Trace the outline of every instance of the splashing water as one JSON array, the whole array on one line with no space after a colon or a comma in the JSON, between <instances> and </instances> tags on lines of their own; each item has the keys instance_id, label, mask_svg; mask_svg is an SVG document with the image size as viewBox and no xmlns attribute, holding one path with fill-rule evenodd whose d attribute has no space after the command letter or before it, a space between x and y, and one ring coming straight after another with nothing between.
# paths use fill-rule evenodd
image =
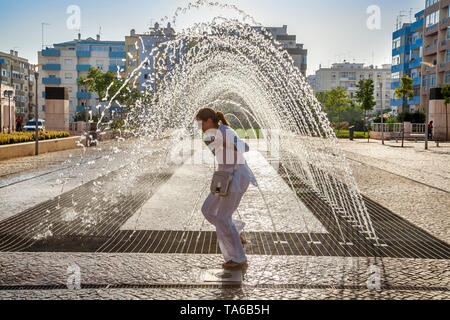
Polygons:
<instances>
[{"instance_id":1,"label":"splashing water","mask_svg":"<svg viewBox=\"0 0 450 320\"><path fill-rule=\"evenodd\" d=\"M174 25L181 15L186 15L192 10L208 7L231 10L238 18L215 17L209 22L197 23L175 35L172 39L153 49L135 70L131 71L123 81L122 90L137 89L141 91L141 97L132 105L120 105L129 110L115 145L103 148L107 154L95 161L86 156L87 150L82 139L79 144L84 149L84 157L74 166L84 183L85 174L82 170L104 164L104 174L112 173L112 183L96 181L89 186L90 196L77 201L72 198L68 206L83 205L84 209L74 210L59 204L55 210L61 211L67 225L55 224L41 232L35 239L47 238L54 233L96 235L95 226L102 225L103 231L114 237L116 226L125 223L119 218L123 208L115 208L105 214L100 211L108 209L104 204L129 203L148 198L154 190L139 190L138 194L133 194L132 189L142 182L142 168L149 165L148 159L152 157L151 170L154 176L144 178L156 183L162 179L158 174L167 171L171 165L171 154L180 142L199 134L194 121L197 110L209 106L223 111L243 129L249 129L257 136L256 129L261 129L271 159L276 158L282 165L280 172L288 177L290 188L296 178L331 206L341 237L341 244L350 244L341 228L338 217L343 218L355 227L355 231L362 233L376 245L380 245L365 204L327 117L306 80L289 55L258 22L235 6L202 0L198 0L182 8L178 8L171 20ZM118 92L108 92L107 99L102 105L97 134L101 136L112 131L112 120L106 120L106 115L117 102ZM61 215L48 212L46 216L49 220ZM141 74L148 74L147 81L141 85ZM120 167L111 168L117 162L121 163ZM167 22L169 18L165 17L160 24ZM107 219L106 225L100 224Z\"/></svg>"},{"instance_id":2,"label":"splashing water","mask_svg":"<svg viewBox=\"0 0 450 320\"><path fill-rule=\"evenodd\" d=\"M265 129L265 138L270 146L277 146L270 150L271 156L278 157L288 175L297 177L330 205L336 218L343 217L353 224L370 239L379 244L364 202L334 133L326 116L301 72L295 66L289 54L277 44L269 33L248 15L234 6L199 0L183 8L178 8L172 20L174 24L180 15L205 6L235 10L240 18L234 19L216 17L209 23L198 23L176 35L174 39L151 51L154 61L148 58L124 81L124 87L132 83L139 87L139 78L142 72L148 73L151 81L143 97L136 104L126 118L127 129L125 133L129 136L139 137L141 142L167 137L172 132L181 128L188 134L194 130L193 120L200 107L211 106L222 110L225 104L246 115L240 122L256 122L259 128ZM115 97L112 93L107 110L111 107ZM146 66L154 62L153 72ZM341 229L342 243L347 242ZM168 21L166 16L160 23Z\"/></svg>"}]
</instances>

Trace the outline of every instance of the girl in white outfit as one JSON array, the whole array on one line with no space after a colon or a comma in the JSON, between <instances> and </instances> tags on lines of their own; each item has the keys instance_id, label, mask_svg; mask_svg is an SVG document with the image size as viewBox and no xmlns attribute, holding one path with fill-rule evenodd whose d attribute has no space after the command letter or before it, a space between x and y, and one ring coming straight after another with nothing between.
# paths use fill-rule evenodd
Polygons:
<instances>
[{"instance_id":1,"label":"girl in white outfit","mask_svg":"<svg viewBox=\"0 0 450 320\"><path fill-rule=\"evenodd\" d=\"M238 221L232 219L233 214L238 208L243 196L249 188L250 183L257 186L256 180L252 172L242 154L249 151L249 145L241 140L232 128L222 112L217 112L210 108L206 108L199 111L196 118L204 133L209 135L212 142L209 146L217 158L219 166L218 171L234 172L232 183L227 197L221 197L217 195L210 194L206 200L202 208L202 212L207 220L216 227L217 236L220 248L226 262L222 265L224 269L232 269L247 266L247 260L243 245L247 242L241 235L245 226L244 222Z\"/></svg>"}]
</instances>

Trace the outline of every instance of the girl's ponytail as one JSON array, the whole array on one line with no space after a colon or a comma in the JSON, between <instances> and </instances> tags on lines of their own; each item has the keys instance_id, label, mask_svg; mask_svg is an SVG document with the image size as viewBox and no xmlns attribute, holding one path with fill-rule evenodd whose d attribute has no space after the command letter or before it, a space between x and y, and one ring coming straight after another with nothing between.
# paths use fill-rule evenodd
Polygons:
<instances>
[{"instance_id":1,"label":"girl's ponytail","mask_svg":"<svg viewBox=\"0 0 450 320\"><path fill-rule=\"evenodd\" d=\"M229 127L231 126L229 122L226 118L223 112L219 111L217 111L216 114L216 118L219 124L220 121L223 125L225 125Z\"/></svg>"}]
</instances>

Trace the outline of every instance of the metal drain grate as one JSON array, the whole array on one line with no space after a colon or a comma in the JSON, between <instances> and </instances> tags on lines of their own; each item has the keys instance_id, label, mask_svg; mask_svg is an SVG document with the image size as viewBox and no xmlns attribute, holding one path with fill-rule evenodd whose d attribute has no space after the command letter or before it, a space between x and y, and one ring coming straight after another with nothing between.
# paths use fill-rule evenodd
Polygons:
<instances>
[{"instance_id":1,"label":"metal drain grate","mask_svg":"<svg viewBox=\"0 0 450 320\"><path fill-rule=\"evenodd\" d=\"M16 252L20 251L35 252L92 252L115 253L153 253L176 254L220 254L215 232L153 231L119 231L120 227L151 197L152 192L171 177L172 172L145 173L139 179L139 185L115 204L100 200L98 206L94 210L100 221L95 227L85 230L81 221L77 220L69 223L63 221L61 217L62 210L73 207L73 201L80 203L74 209L81 211L87 208L83 201L89 194L94 183L114 179L116 172L61 195L60 199L50 200L0 223L0 252ZM345 236L345 242L352 242L351 246L343 245L334 214L327 202L318 196L297 178L292 176L293 185L299 198L308 208L327 230L329 234L311 234L313 244L308 234L289 233L253 232L246 234L247 241L246 252L251 255L364 257L385 257L435 259L450 259L450 246L368 198L364 197L374 228L382 243L386 243L388 247L377 247L344 218L338 217L339 223ZM53 236L45 240L32 239L36 232L31 232L47 219L51 219ZM283 174L284 170L280 170L281 176L286 180Z\"/></svg>"}]
</instances>

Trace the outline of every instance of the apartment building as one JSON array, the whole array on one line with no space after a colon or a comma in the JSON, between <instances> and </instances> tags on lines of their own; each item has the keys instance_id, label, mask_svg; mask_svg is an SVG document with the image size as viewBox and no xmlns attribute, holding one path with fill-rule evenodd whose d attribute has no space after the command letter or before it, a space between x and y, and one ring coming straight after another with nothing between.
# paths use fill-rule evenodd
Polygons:
<instances>
[{"instance_id":1,"label":"apartment building","mask_svg":"<svg viewBox=\"0 0 450 320\"><path fill-rule=\"evenodd\" d=\"M357 89L357 83L361 80L368 79L372 79L374 83L374 97L376 101L376 105L373 111L379 111L383 108L384 110L389 108L392 93L391 86L391 65L384 65L380 68L372 66L366 66L362 63L352 63L345 61L342 63L335 63L329 68L320 68L315 75L314 87L313 88L315 92L325 92L337 87L342 87L346 89L350 98L355 101Z\"/></svg>"},{"instance_id":2,"label":"apartment building","mask_svg":"<svg viewBox=\"0 0 450 320\"><path fill-rule=\"evenodd\" d=\"M430 98L430 88L440 87L445 84L450 84L450 12L449 10L450 0L444 0L440 1L434 0L427 0L424 13L425 17L423 33L424 33L423 42L424 49L423 52L423 60L425 64L422 67L422 107L428 106ZM435 66L431 68L430 64Z\"/></svg>"},{"instance_id":3,"label":"apartment building","mask_svg":"<svg viewBox=\"0 0 450 320\"><path fill-rule=\"evenodd\" d=\"M305 77L307 72L307 60L308 50L304 48L304 44L297 43L297 35L289 35L287 31L288 27L286 24L281 27L265 27L266 30L271 33L273 38L288 52L294 61L294 65L298 67ZM261 27L253 27L257 30L261 30Z\"/></svg>"},{"instance_id":4,"label":"apartment building","mask_svg":"<svg viewBox=\"0 0 450 320\"><path fill-rule=\"evenodd\" d=\"M52 48L48 48L38 52L38 59L39 63L42 67L40 72L39 87L39 108L40 118L45 118L45 87L64 87L68 88L69 98L70 102L69 106L70 122L76 113L85 110L86 106L90 109L95 108L99 103L97 95L86 91L83 87L78 86L78 79L87 75L89 69L93 67L103 71L125 72L125 42L121 41L102 41L98 34L96 39L90 38L82 40L80 33L77 40L62 43L54 44Z\"/></svg>"},{"instance_id":5,"label":"apartment building","mask_svg":"<svg viewBox=\"0 0 450 320\"><path fill-rule=\"evenodd\" d=\"M406 111L416 111L423 110L421 103L421 85L422 73L423 51L423 35L424 17L425 11L423 10L414 15L416 22L403 24L401 28L393 33L392 70L392 82L391 86L392 92L392 98L390 102L392 109L396 115L401 112L403 107L403 100L395 98L395 89L401 88L401 78L407 76L413 79L414 97L408 101L408 106Z\"/></svg>"},{"instance_id":6,"label":"apartment building","mask_svg":"<svg viewBox=\"0 0 450 320\"><path fill-rule=\"evenodd\" d=\"M8 53L0 52L0 91L2 96L5 89L2 85L6 85L12 87L15 92L15 117L21 117L25 122L34 118L34 109L36 105L36 98L35 75L33 67L28 61L27 59L20 57L17 51L12 50Z\"/></svg>"},{"instance_id":7,"label":"apartment building","mask_svg":"<svg viewBox=\"0 0 450 320\"><path fill-rule=\"evenodd\" d=\"M141 91L144 91L148 88L155 91L157 81L155 78L155 59L156 53L155 48L164 49L164 43L175 39L175 31L168 22L167 28L163 28L157 23L155 23L154 27L149 29L147 32L141 34L137 34L135 30L131 30L130 35L125 37L126 67L126 74L129 75L139 67L143 62L144 64L140 70L140 75L139 82Z\"/></svg>"}]
</instances>

